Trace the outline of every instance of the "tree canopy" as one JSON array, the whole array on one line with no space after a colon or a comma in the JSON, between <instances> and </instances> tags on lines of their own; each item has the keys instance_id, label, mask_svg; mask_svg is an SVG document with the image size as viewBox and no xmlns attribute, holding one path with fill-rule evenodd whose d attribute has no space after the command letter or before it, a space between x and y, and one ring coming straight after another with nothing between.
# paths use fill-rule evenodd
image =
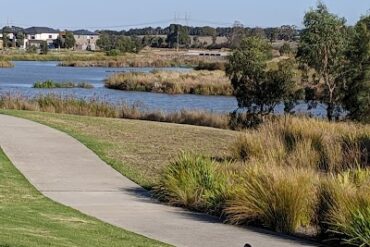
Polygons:
<instances>
[{"instance_id":1,"label":"tree canopy","mask_svg":"<svg viewBox=\"0 0 370 247\"><path fill-rule=\"evenodd\" d=\"M343 103L346 109L349 113L349 118L356 120L370 122L370 15L369 15L362 18L355 26L351 36L348 54L349 63L348 64L349 78L345 88Z\"/></svg>"},{"instance_id":2,"label":"tree canopy","mask_svg":"<svg viewBox=\"0 0 370 247\"><path fill-rule=\"evenodd\" d=\"M243 108L250 114L261 117L274 111L275 107L282 102L288 102L295 94L296 86L293 77L293 64L291 60L284 60L278 63L278 69L267 69L267 63L271 58L271 47L267 40L260 37L249 37L242 40L239 48L235 49L229 59L229 65L227 69L227 73L231 79L235 95L237 99L239 108Z\"/></svg>"},{"instance_id":3,"label":"tree canopy","mask_svg":"<svg viewBox=\"0 0 370 247\"><path fill-rule=\"evenodd\" d=\"M314 89L319 100L327 105L327 116L330 121L339 115L340 111L341 96L341 91L344 81L343 81L346 64L346 58L345 54L348 47L348 41L347 28L345 24L345 19L339 17L329 12L327 8L323 3L319 3L316 9L311 10L304 15L304 29L301 34L297 57L301 63L307 65L314 70L315 76L314 84L309 85Z\"/></svg>"}]
</instances>

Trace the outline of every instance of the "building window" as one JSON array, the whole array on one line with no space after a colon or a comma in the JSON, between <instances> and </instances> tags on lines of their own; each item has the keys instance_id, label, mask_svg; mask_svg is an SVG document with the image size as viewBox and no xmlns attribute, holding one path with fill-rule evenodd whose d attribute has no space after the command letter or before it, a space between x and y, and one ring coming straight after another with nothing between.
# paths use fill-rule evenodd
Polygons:
<instances>
[{"instance_id":1,"label":"building window","mask_svg":"<svg viewBox=\"0 0 370 247\"><path fill-rule=\"evenodd\" d=\"M31 39L34 40L35 38L35 36L31 36Z\"/></svg>"},{"instance_id":2,"label":"building window","mask_svg":"<svg viewBox=\"0 0 370 247\"><path fill-rule=\"evenodd\" d=\"M52 39L52 35L49 35L49 39Z\"/></svg>"}]
</instances>

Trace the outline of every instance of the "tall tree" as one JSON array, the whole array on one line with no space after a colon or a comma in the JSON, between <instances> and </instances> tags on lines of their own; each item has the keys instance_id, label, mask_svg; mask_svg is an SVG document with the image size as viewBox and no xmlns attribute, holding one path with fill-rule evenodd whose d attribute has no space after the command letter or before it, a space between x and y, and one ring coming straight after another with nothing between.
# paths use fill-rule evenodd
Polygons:
<instances>
[{"instance_id":1,"label":"tall tree","mask_svg":"<svg viewBox=\"0 0 370 247\"><path fill-rule=\"evenodd\" d=\"M316 79L312 86L318 90L319 94L317 98L327 105L327 116L330 121L339 114L343 82L343 73L345 69L346 59L345 52L347 48L347 29L345 25L346 20L330 13L325 5L320 2L317 6L317 8L306 13L304 19L304 29L301 34L298 52L298 58L302 64L305 64L314 70Z\"/></svg>"},{"instance_id":2,"label":"tall tree","mask_svg":"<svg viewBox=\"0 0 370 247\"><path fill-rule=\"evenodd\" d=\"M181 25L175 24L171 24L169 28L170 29L168 34L167 37L167 42L170 48L180 47L183 46L188 47L191 43L191 39L188 33L188 32L187 28Z\"/></svg>"},{"instance_id":3,"label":"tall tree","mask_svg":"<svg viewBox=\"0 0 370 247\"><path fill-rule=\"evenodd\" d=\"M239 21L235 21L233 25L232 30L228 37L229 46L232 48L237 48L240 46L241 42L246 36L246 31L244 27Z\"/></svg>"},{"instance_id":4,"label":"tall tree","mask_svg":"<svg viewBox=\"0 0 370 247\"><path fill-rule=\"evenodd\" d=\"M345 95L343 102L350 118L354 120L370 122L370 14L369 16L364 17L355 25L351 39L350 45L348 50L349 64L350 78L345 88Z\"/></svg>"},{"instance_id":5,"label":"tall tree","mask_svg":"<svg viewBox=\"0 0 370 247\"><path fill-rule=\"evenodd\" d=\"M68 48L69 49L74 47L76 42L76 41L72 32L66 31L65 36L64 45L65 43L65 48Z\"/></svg>"},{"instance_id":6,"label":"tall tree","mask_svg":"<svg viewBox=\"0 0 370 247\"><path fill-rule=\"evenodd\" d=\"M291 101L295 94L296 86L293 77L293 63L289 60L284 60L280 62L277 69L268 70L267 63L271 57L271 53L272 49L267 40L259 37L249 37L242 40L239 48L235 49L229 59L229 65L226 72L231 79L235 95L237 99L239 108L245 109L248 114L255 116L261 119L263 116L271 113L279 103Z\"/></svg>"},{"instance_id":7,"label":"tall tree","mask_svg":"<svg viewBox=\"0 0 370 247\"><path fill-rule=\"evenodd\" d=\"M181 25L175 24L171 24L169 28L169 33L167 36L167 42L170 48L180 47L183 46L188 47L191 43L191 39L188 33L188 32L187 28Z\"/></svg>"},{"instance_id":8,"label":"tall tree","mask_svg":"<svg viewBox=\"0 0 370 247\"><path fill-rule=\"evenodd\" d=\"M41 54L45 55L47 54L49 49L48 44L46 41L42 41L40 44L40 50Z\"/></svg>"}]
</instances>

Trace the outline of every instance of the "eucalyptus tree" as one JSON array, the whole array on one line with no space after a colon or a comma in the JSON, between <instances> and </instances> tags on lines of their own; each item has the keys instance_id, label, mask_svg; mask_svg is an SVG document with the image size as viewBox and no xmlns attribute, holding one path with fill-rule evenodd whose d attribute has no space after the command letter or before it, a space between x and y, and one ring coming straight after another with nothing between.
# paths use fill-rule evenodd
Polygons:
<instances>
[{"instance_id":1,"label":"eucalyptus tree","mask_svg":"<svg viewBox=\"0 0 370 247\"><path fill-rule=\"evenodd\" d=\"M235 49L229 59L229 64L227 69L227 73L231 80L235 95L237 99L239 108L243 108L253 121L257 119L257 122L261 121L265 115L272 113L278 104L284 102L291 102L294 98L297 87L293 78L293 64L291 60L284 60L278 63L277 69L269 69L267 65L272 56L272 50L271 46L267 40L260 37L255 36L246 38L242 40L239 48Z\"/></svg>"},{"instance_id":2,"label":"eucalyptus tree","mask_svg":"<svg viewBox=\"0 0 370 247\"><path fill-rule=\"evenodd\" d=\"M354 27L351 37L350 45L348 50L349 64L350 78L345 88L345 95L343 102L346 109L349 113L349 117L354 120L370 122L370 14L360 19Z\"/></svg>"},{"instance_id":3,"label":"eucalyptus tree","mask_svg":"<svg viewBox=\"0 0 370 247\"><path fill-rule=\"evenodd\" d=\"M346 20L335 15L329 12L327 8L323 3L319 2L316 9L313 9L307 12L304 17L304 29L301 34L297 57L302 64L306 65L313 70L314 74L312 83L310 87L316 90L316 98L327 105L327 118L330 120L339 115L341 108L342 90L346 71L347 63L346 51L348 47L348 30L345 24Z\"/></svg>"}]
</instances>

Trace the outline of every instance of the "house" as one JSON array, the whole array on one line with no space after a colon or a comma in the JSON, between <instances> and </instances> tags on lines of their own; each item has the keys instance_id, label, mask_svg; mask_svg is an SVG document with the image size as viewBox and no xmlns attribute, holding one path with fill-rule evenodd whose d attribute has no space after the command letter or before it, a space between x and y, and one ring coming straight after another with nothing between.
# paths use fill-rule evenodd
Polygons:
<instances>
[{"instance_id":1,"label":"house","mask_svg":"<svg viewBox=\"0 0 370 247\"><path fill-rule=\"evenodd\" d=\"M75 30L77 31L73 31L73 34L76 42L75 45L75 49L78 50L89 50L93 51L98 50L98 48L96 44L98 39L99 39L99 34L97 33L86 30Z\"/></svg>"},{"instance_id":2,"label":"house","mask_svg":"<svg viewBox=\"0 0 370 247\"><path fill-rule=\"evenodd\" d=\"M55 41L58 39L60 31L51 28L45 27L31 27L24 30L26 35L26 42L28 47L30 46L34 46L38 47L41 42L46 41L50 49L55 47Z\"/></svg>"}]
</instances>

